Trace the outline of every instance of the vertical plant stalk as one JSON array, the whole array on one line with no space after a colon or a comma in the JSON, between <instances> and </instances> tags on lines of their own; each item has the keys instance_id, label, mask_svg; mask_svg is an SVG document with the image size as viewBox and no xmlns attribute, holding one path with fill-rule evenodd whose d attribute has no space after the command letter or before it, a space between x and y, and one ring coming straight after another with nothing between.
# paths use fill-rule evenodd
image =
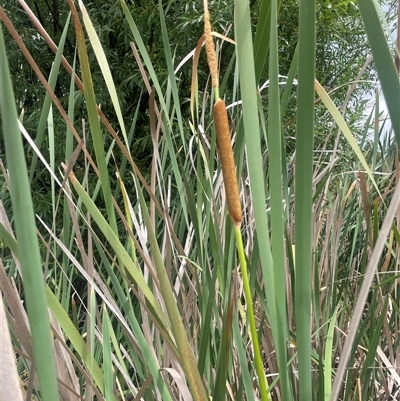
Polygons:
<instances>
[{"instance_id":1,"label":"vertical plant stalk","mask_svg":"<svg viewBox=\"0 0 400 401\"><path fill-rule=\"evenodd\" d=\"M254 312L253 303L250 286L243 244L241 231L239 226L235 226L234 233L235 231L235 237L239 258L241 274L242 274L243 286L244 293L247 306L247 313L250 329L250 335L253 347L255 365L258 378L258 383L262 401L270 401L271 399L268 391L267 390L267 379L265 375L258 338Z\"/></svg>"},{"instance_id":2,"label":"vertical plant stalk","mask_svg":"<svg viewBox=\"0 0 400 401\"><path fill-rule=\"evenodd\" d=\"M213 42L207 0L204 0L204 28L207 58L212 80L216 100L213 109L214 120L216 131L218 154L220 159L227 202L228 213L234 225L235 238L238 252L247 309L247 314L250 327L250 337L252 342L254 354L254 359L258 380L259 388L262 400L265 401L271 400L267 391L267 380L264 372L254 313L253 304L241 232L240 228L242 220L242 214L239 191L236 175L236 169L233 156L228 118L225 103L219 96L218 71L216 55Z\"/></svg>"},{"instance_id":3,"label":"vertical plant stalk","mask_svg":"<svg viewBox=\"0 0 400 401\"><path fill-rule=\"evenodd\" d=\"M300 0L299 23L299 45L297 109L296 146L295 195L295 253L296 269L295 292L295 315L298 350L299 400L306 401L313 399L311 368L311 312L312 290L311 286L312 262L312 190L313 156L314 110L315 48L316 36L315 25L316 19L315 0Z\"/></svg>"},{"instance_id":4,"label":"vertical plant stalk","mask_svg":"<svg viewBox=\"0 0 400 401\"><path fill-rule=\"evenodd\" d=\"M0 25L0 106L3 134L7 159L7 166L10 178L10 188L16 236L18 243L18 253L21 266L24 286L24 293L33 345L33 351L40 387L40 398L44 401L59 400L53 345L46 299L43 273L34 217L34 212L21 134L18 125L18 118L7 58L2 30Z\"/></svg>"},{"instance_id":5,"label":"vertical plant stalk","mask_svg":"<svg viewBox=\"0 0 400 401\"><path fill-rule=\"evenodd\" d=\"M277 321L274 342L279 371L281 395L283 400L289 401L293 399L287 366L287 352L289 333L287 311L286 281L284 228L285 224L284 218L283 195L284 184L282 163L285 158L282 145L283 141L281 128L282 122L280 104L279 73L278 28L278 0L271 0L270 17L269 70L268 115L268 150L270 157L268 158L270 203L271 211L270 215L271 223L271 237L274 273L274 287L279 290L275 292L276 304L276 315Z\"/></svg>"},{"instance_id":6,"label":"vertical plant stalk","mask_svg":"<svg viewBox=\"0 0 400 401\"><path fill-rule=\"evenodd\" d=\"M395 64L398 75L400 75L400 29L397 29L397 36L395 50ZM398 8L397 23L397 27L399 27L400 25L400 3L399 1Z\"/></svg>"}]
</instances>

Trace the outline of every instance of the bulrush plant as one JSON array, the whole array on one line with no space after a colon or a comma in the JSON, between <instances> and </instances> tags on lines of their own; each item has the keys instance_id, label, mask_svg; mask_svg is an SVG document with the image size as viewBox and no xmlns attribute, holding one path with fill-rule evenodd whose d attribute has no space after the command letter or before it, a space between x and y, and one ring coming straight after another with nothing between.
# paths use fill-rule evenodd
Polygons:
<instances>
[{"instance_id":1,"label":"bulrush plant","mask_svg":"<svg viewBox=\"0 0 400 401\"><path fill-rule=\"evenodd\" d=\"M239 256L240 268L243 284L243 288L246 301L247 317L250 328L250 335L253 348L255 366L258 377L258 385L262 401L271 400L267 388L267 383L266 376L264 371L255 318L249 279L241 232L242 212L240 201L239 190L236 175L236 169L233 156L230 131L228 117L225 103L219 96L219 81L216 55L213 41L207 0L204 0L204 25L205 41L208 65L210 70L215 97L215 102L213 108L213 112L219 158L221 165L226 196L228 213L234 225L236 244Z\"/></svg>"}]
</instances>

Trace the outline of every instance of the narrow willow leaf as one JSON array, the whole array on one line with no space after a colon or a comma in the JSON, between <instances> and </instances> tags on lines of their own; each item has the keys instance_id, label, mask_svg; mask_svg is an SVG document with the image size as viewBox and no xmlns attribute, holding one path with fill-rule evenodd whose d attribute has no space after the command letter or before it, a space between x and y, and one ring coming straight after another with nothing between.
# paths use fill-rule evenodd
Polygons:
<instances>
[{"instance_id":1,"label":"narrow willow leaf","mask_svg":"<svg viewBox=\"0 0 400 401\"><path fill-rule=\"evenodd\" d=\"M335 121L341 131L354 151L357 157L377 191L380 195L380 191L375 180L371 170L366 161L360 149L347 124L343 118L341 114L328 94L325 90L316 79L315 81L315 89L322 101L325 105Z\"/></svg>"},{"instance_id":2,"label":"narrow willow leaf","mask_svg":"<svg viewBox=\"0 0 400 401\"><path fill-rule=\"evenodd\" d=\"M376 0L359 0L358 2L362 18L365 26L369 44L370 44L376 68L386 102L397 143L400 147L400 83L398 74L396 70L391 51L388 46L377 11L376 7L380 7Z\"/></svg>"},{"instance_id":3,"label":"narrow willow leaf","mask_svg":"<svg viewBox=\"0 0 400 401\"><path fill-rule=\"evenodd\" d=\"M49 86L54 90L55 89L59 73L60 65L66 39L69 27L70 19L71 14L69 14L66 21L61 38L59 44L57 48L57 52L51 68L50 75L48 80ZM47 91L46 93L41 111L41 115L38 124L37 128L35 141L35 145L40 149L41 145L43 141L45 132L46 124L46 120L48 116L51 104L51 100L50 96ZM32 161L30 169L30 177L31 181L36 170L37 160L37 155L34 151L32 158Z\"/></svg>"},{"instance_id":4,"label":"narrow willow leaf","mask_svg":"<svg viewBox=\"0 0 400 401\"><path fill-rule=\"evenodd\" d=\"M186 146L185 133L183 125L183 120L181 110L181 100L179 96L177 84L177 77L175 76L173 64L173 58L171 53L170 46L171 46L169 42L165 16L164 13L162 0L159 0L159 10L161 29L164 48L164 53L167 64L167 66L172 93L175 109L177 116L177 120L180 133L184 149L187 151Z\"/></svg>"}]
</instances>

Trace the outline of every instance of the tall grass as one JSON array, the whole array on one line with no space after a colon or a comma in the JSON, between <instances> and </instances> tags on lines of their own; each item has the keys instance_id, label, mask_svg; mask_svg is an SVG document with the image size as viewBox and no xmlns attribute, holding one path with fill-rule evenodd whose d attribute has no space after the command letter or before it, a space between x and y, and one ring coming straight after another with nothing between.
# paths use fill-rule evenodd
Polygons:
<instances>
[{"instance_id":1,"label":"tall grass","mask_svg":"<svg viewBox=\"0 0 400 401\"><path fill-rule=\"evenodd\" d=\"M72 15L65 21L65 31L74 24L78 56L69 62L62 56L66 35L56 47L36 19L36 28L55 52L53 70L46 81L3 8L0 17L46 90L35 132L25 130L23 116L18 119L2 33L0 37L1 85L0 112L7 159L1 161L4 201L11 195L12 207L8 210L0 202L1 287L8 330L2 330L1 362L14 355L14 362L0 363L0 385L8 399L73 400L210 400L387 400L400 398L400 377L398 372L399 320L399 170L396 140L400 138L399 106L400 86L375 3L363 0L359 4L393 126L393 135L380 139L379 113L373 142L369 137L371 116L366 119L362 141L350 129L333 93L327 93L315 75L315 1L301 0L299 12L299 42L284 88L279 83L280 61L278 42L279 1L261 2L254 41L248 1L234 1L234 39L214 32L218 59L222 41L235 48L230 71L220 71L221 86L198 87L199 59L204 37L183 67L193 71L189 110L185 110L175 68L180 62L170 52L171 39L162 2L158 4L168 81L161 83L128 3L120 1L121 10L132 33L130 45L149 97L149 122L151 143L149 172L141 171L131 150L137 121L124 121L121 104L107 58L107 49L99 38L89 9L68 0ZM228 216L230 197L225 194L213 113L214 96L221 102L225 93L233 93L234 103L228 106L235 166L242 212L241 219ZM44 170L50 181L52 219L34 214L30 184L37 171ZM97 59L119 126L114 128L96 102L97 91L89 59ZM324 122L315 117L322 110L335 127L329 135L338 135L333 150L327 140L315 150L315 133ZM286 116L291 110L290 98L296 98L296 136L294 153L286 145ZM65 163L55 163L54 120L65 130ZM55 93L58 75L69 73L70 87L68 99L59 99ZM350 146L352 171L344 171L337 142ZM258 86L266 64L268 68L267 113ZM21 134L34 156L28 173ZM47 129L49 137L49 157L41 145ZM76 100L78 90L85 99L84 106ZM231 73L235 88L226 88ZM26 13L33 13L22 1Z\"/></svg>"}]
</instances>

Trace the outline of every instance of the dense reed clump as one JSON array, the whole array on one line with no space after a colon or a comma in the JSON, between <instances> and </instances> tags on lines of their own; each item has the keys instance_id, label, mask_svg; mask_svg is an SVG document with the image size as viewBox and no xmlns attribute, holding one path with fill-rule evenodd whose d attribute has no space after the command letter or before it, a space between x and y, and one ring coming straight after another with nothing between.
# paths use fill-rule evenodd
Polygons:
<instances>
[{"instance_id":1,"label":"dense reed clump","mask_svg":"<svg viewBox=\"0 0 400 401\"><path fill-rule=\"evenodd\" d=\"M4 3L0 9L0 167L0 336L4 357L0 366L0 392L5 400L166 401L254 400L271 401L400 400L397 350L399 342L399 231L396 225L400 201L398 158L400 84L393 61L393 44L387 45L380 14L372 2L360 0L357 6L319 7L315 0L283 3L278 2L212 1L213 32L206 7L204 35L198 40L198 9L188 1L182 14L182 2L139 6L126 0L104 3L66 1L42 2L33 10L22 0ZM329 46L333 30L342 48L320 58L315 67L315 10L324 20L325 40L318 25L318 46ZM358 89L371 79L377 96L368 117ZM378 71L392 126L388 132L375 77ZM235 98L235 132L225 103ZM209 66L198 67L205 36ZM202 81L210 68L212 79L212 107L209 98L211 82ZM190 114L187 109L188 87L186 80L191 75ZM329 82L329 94L320 83L333 76ZM224 35L215 33L216 27L226 27ZM361 23L365 24L369 37L362 35ZM346 32L356 22L357 33ZM289 34L277 28L287 23ZM149 47L149 22L153 39Z\"/></svg>"}]
</instances>

